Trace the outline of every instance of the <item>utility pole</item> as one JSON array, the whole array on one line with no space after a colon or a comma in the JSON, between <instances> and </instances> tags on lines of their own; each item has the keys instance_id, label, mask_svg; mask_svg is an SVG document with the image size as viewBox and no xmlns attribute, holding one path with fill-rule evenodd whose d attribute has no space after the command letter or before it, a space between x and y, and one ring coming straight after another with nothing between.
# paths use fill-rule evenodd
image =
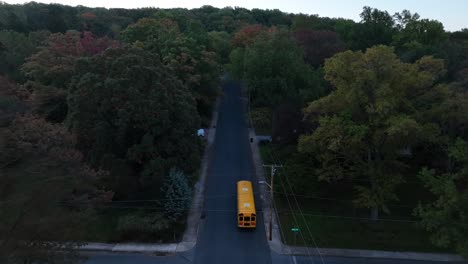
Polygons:
<instances>
[{"instance_id":1,"label":"utility pole","mask_svg":"<svg viewBox=\"0 0 468 264\"><path fill-rule=\"evenodd\" d=\"M271 164L273 165L262 165L265 167L269 167L271 172L271 184L269 185L270 189L270 212L269 231L269 239L271 242L272 238L272 229L273 215L273 211L274 193L274 188L273 190L274 184L274 176L277 168L283 167L275 164Z\"/></svg>"}]
</instances>

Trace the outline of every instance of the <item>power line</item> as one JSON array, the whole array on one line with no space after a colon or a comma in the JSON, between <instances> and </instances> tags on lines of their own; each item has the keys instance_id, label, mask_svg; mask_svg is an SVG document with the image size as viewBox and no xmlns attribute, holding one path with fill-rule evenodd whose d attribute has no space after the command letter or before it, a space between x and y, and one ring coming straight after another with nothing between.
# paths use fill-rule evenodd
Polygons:
<instances>
[{"instance_id":1,"label":"power line","mask_svg":"<svg viewBox=\"0 0 468 264\"><path fill-rule=\"evenodd\" d=\"M294 197L294 192L288 178L285 173L284 173L284 177L279 177L282 178L286 178L286 180L290 188L291 192L291 193L295 201L301 215L308 231L309 235L311 238L318 253L321 260L322 264L325 264L325 262L316 242L315 238L310 230L309 226L308 226L306 218L305 218L301 208L295 196ZM278 159L274 158L278 163L282 165L282 164ZM285 171L284 166L280 166L283 170L283 172ZM273 156L271 151L270 150L270 155ZM283 189L285 189L284 185L283 184ZM295 217L294 215L293 213L293 217ZM306 247L308 249L307 244ZM305 240L304 241L306 244Z\"/></svg>"},{"instance_id":2,"label":"power line","mask_svg":"<svg viewBox=\"0 0 468 264\"><path fill-rule=\"evenodd\" d=\"M111 201L111 203L139 203L152 202L173 201L177 201L188 200L193 199L188 197L186 198L171 198L149 199L122 200ZM301 194L293 194L297 197L301 197L306 199L317 200L324 200L335 201L345 203L353 203L352 201L348 200L325 197L316 196ZM205 199L214 199L221 198L234 197L238 194L230 194L228 195L219 195L205 196ZM411 208L415 208L416 205L392 204L388 204L387 206L394 207ZM292 194L287 193L279 191L273 191L273 193L286 196L292 196ZM4 203L13 202L17 200L16 198L14 199L0 201L0 204ZM81 202L82 203L89 203L89 201L72 201L75 203ZM259 192L254 192L254 195L259 195Z\"/></svg>"},{"instance_id":3,"label":"power line","mask_svg":"<svg viewBox=\"0 0 468 264\"><path fill-rule=\"evenodd\" d=\"M263 165L263 167L269 167L271 171L270 187L270 208L269 235L269 239L271 242L272 238L272 231L273 213L273 205L272 201L274 200L274 178L276 170L279 166L275 164L270 164L272 165Z\"/></svg>"},{"instance_id":4,"label":"power line","mask_svg":"<svg viewBox=\"0 0 468 264\"><path fill-rule=\"evenodd\" d=\"M269 202L273 203L273 206L275 210L276 218L278 220L279 228L281 235L285 241L286 239L286 237L284 231L282 227L281 221L279 216L276 204L276 201L274 200ZM289 258L290 262L294 262L292 260L293 256L290 255Z\"/></svg>"},{"instance_id":5,"label":"power line","mask_svg":"<svg viewBox=\"0 0 468 264\"><path fill-rule=\"evenodd\" d=\"M350 217L344 216L330 215L312 214L306 212L304 215L312 216L316 217L331 218L351 219L354 220L365 220L369 221L369 218L361 217ZM411 220L395 219L380 219L376 221L379 222L379 221L384 222L393 222L412 223L418 223L418 221Z\"/></svg>"},{"instance_id":6,"label":"power line","mask_svg":"<svg viewBox=\"0 0 468 264\"><path fill-rule=\"evenodd\" d=\"M307 245L307 243L303 234L302 230L299 229L298 231L303 241L306 248L307 254L310 260L314 263L313 258L312 258L310 253L309 248ZM286 197L288 204L289 207L292 213L293 210L293 207L290 201L288 196L286 196ZM292 214L293 220L296 226L299 226L299 222L298 222L295 214ZM285 193L287 193L285 188L283 184L280 184L282 187ZM270 154L271 156L271 153Z\"/></svg>"},{"instance_id":7,"label":"power line","mask_svg":"<svg viewBox=\"0 0 468 264\"><path fill-rule=\"evenodd\" d=\"M255 131L253 120L252 122L251 113L251 92L249 88L248 91L247 107L248 117L248 126L253 128ZM269 201L272 203L273 208L275 212L277 221L278 221L279 226L279 230L283 238L286 239L286 237L284 233L284 230L280 227L284 226L281 223L280 217L279 217L277 208L276 203L277 202L273 199ZM289 262L292 263L293 263L293 259L292 261L293 256L289 255ZM275 193L275 192L270 186L271 190L269 190L273 193ZM271 207L270 210L272 210Z\"/></svg>"},{"instance_id":8,"label":"power line","mask_svg":"<svg viewBox=\"0 0 468 264\"><path fill-rule=\"evenodd\" d=\"M148 210L160 212L164 212L167 208L160 206L140 206L142 205L134 206L125 206L119 205L105 204L102 209L123 209L144 210ZM343 219L358 220L360 221L365 220L369 220L369 218L361 217L347 216L335 215L319 214L315 212L306 211L302 211L303 215L325 218L332 218ZM391 222L414 223L419 222L414 220L396 219L382 218L377 220L377 222ZM231 213L235 214L237 211L233 209L205 209L202 211L209 212L222 212ZM288 210L275 210L279 221L279 214L295 214L299 211L291 208ZM57 202L60 204L70 206L75 206L84 208L88 206L81 202L77 203L69 202ZM174 209L177 211L189 211L188 207L187 209ZM263 212L263 210L257 210L257 212ZM275 204L275 208L277 208L275 200ZM281 234L285 237L284 233ZM281 228L280 231L284 231Z\"/></svg>"},{"instance_id":9,"label":"power line","mask_svg":"<svg viewBox=\"0 0 468 264\"><path fill-rule=\"evenodd\" d=\"M190 200L193 198L191 197L187 197L185 198L169 198L147 199L121 200L112 201L112 203L127 203L150 202L174 201ZM302 194L298 194L294 193L294 196L314 200L324 200L335 201L345 203L354 203L350 200L338 199L334 198L317 196L311 195ZM214 199L221 198L234 197L238 195L234 193L233 194L213 195L209 196L205 196L205 199ZM417 205L401 204L387 204L387 206L394 207L411 208L415 208ZM278 191L273 191L273 193L286 196L286 195L293 196L292 194L284 192ZM259 191L252 193L256 196L260 195ZM87 201L83 201L83 203L87 203ZM7 201L0 201L2 203ZM317 192L316 194L321 194Z\"/></svg>"},{"instance_id":10,"label":"power line","mask_svg":"<svg viewBox=\"0 0 468 264\"><path fill-rule=\"evenodd\" d=\"M412 174L410 175L402 175L402 179L404 183L414 183L421 184L422 182L422 180L420 180L418 175L416 174ZM369 183L372 181L368 179L358 178L341 178L336 180L337 182L341 181L356 182L365 182ZM268 147L268 151L272 151L273 147ZM409 179L419 179L417 180L407 180Z\"/></svg>"},{"instance_id":11,"label":"power line","mask_svg":"<svg viewBox=\"0 0 468 264\"><path fill-rule=\"evenodd\" d=\"M326 197L315 196L300 194L293 194L297 197L302 197L306 199L319 200L325 200L341 202L346 203L353 203L353 201L349 200L338 199ZM414 208L416 207L416 205L412 205L396 204L387 204L387 206L394 207ZM292 195L287 193L281 192L274 192L279 194L292 196Z\"/></svg>"}]
</instances>

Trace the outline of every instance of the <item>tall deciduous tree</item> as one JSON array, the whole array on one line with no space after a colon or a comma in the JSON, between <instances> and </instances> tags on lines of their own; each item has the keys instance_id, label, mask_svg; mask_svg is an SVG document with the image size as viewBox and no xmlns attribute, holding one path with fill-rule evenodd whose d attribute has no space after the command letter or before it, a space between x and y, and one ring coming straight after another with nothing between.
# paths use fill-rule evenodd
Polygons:
<instances>
[{"instance_id":1,"label":"tall deciduous tree","mask_svg":"<svg viewBox=\"0 0 468 264\"><path fill-rule=\"evenodd\" d=\"M15 119L9 127L1 131L0 149L5 150L0 157L0 209L0 263L71 263L76 261L78 256L76 247L83 243L74 242L83 238L84 228L91 215L93 206L112 199L112 193L96 189L96 182L104 173L93 171L82 163L82 155L74 147L75 143L74 136L69 133L64 126L47 123L44 119L33 116L27 115ZM11 155L5 156L5 151Z\"/></svg>"},{"instance_id":2,"label":"tall deciduous tree","mask_svg":"<svg viewBox=\"0 0 468 264\"><path fill-rule=\"evenodd\" d=\"M441 46L447 38L447 34L445 33L443 25L439 21L426 19L421 19L417 13L413 14L407 10L405 10L401 13L396 13L395 17L398 23L396 27L400 30L393 38L393 44L397 49L403 60L411 62L420 58L425 55L436 55L443 56L446 54L441 54Z\"/></svg>"},{"instance_id":3,"label":"tall deciduous tree","mask_svg":"<svg viewBox=\"0 0 468 264\"><path fill-rule=\"evenodd\" d=\"M207 117L211 112L211 107L217 94L217 81L219 77L220 68L217 62L215 53L206 49L205 44L198 42L203 39L208 39L207 33L203 30L197 33L205 35L196 38L190 37L190 33L185 34L180 31L178 24L174 21L166 18L158 19L145 18L132 25L122 32L122 38L136 47L140 47L159 56L164 65L171 67L177 75L192 92L197 101L197 107L200 114Z\"/></svg>"},{"instance_id":4,"label":"tall deciduous tree","mask_svg":"<svg viewBox=\"0 0 468 264\"><path fill-rule=\"evenodd\" d=\"M364 49L376 45L389 45L392 41L393 36L395 32L395 23L392 16L386 11L383 11L367 6L366 5L360 15L361 19L361 23L359 29L356 33L358 38L360 38L361 45L360 49Z\"/></svg>"},{"instance_id":5,"label":"tall deciduous tree","mask_svg":"<svg viewBox=\"0 0 468 264\"><path fill-rule=\"evenodd\" d=\"M200 124L200 120L196 110L196 104L187 87L175 77L174 72L168 67L163 65L157 56L138 48L108 49L104 54L79 61L68 99L70 110L68 121L72 129L78 135L78 143L93 166L106 168L112 173L106 184L122 197L135 194L140 190L150 190L161 181L171 167L176 166L191 174L199 163L200 145L195 133ZM155 191L149 195L156 196Z\"/></svg>"},{"instance_id":6,"label":"tall deciduous tree","mask_svg":"<svg viewBox=\"0 0 468 264\"><path fill-rule=\"evenodd\" d=\"M255 24L253 25L248 25L242 28L238 31L235 33L233 38L232 43L234 47L245 47L251 45L254 41L257 36L264 31L264 28L259 24Z\"/></svg>"},{"instance_id":7,"label":"tall deciduous tree","mask_svg":"<svg viewBox=\"0 0 468 264\"><path fill-rule=\"evenodd\" d=\"M311 151L316 154L321 163L317 173L322 180L337 181L347 178L364 180L368 184L354 184L357 192L356 205L371 209L371 219L378 219L380 208L388 213L387 202L398 199L395 193L395 186L404 181L402 174L404 167L402 160L402 150L409 148L425 137L429 137L430 130L415 118L416 98L429 89L443 72L443 61L430 58L424 58L414 64L405 64L398 59L392 48L383 45L368 49L365 53L349 51L335 55L325 63L325 77L336 88L331 94L311 103L305 111L311 121L319 123L319 127L311 134L302 136L299 143L299 150L306 153Z\"/></svg>"},{"instance_id":8,"label":"tall deciduous tree","mask_svg":"<svg viewBox=\"0 0 468 264\"><path fill-rule=\"evenodd\" d=\"M215 51L219 59L218 59L221 64L227 64L229 61L229 56L231 49L230 36L227 32L221 31L222 32L217 31L213 31L208 33L209 40L208 42L208 46L210 50Z\"/></svg>"},{"instance_id":9,"label":"tall deciduous tree","mask_svg":"<svg viewBox=\"0 0 468 264\"><path fill-rule=\"evenodd\" d=\"M252 102L256 106L265 106L273 108L284 102L294 102L300 105L305 100L311 100L320 96L323 92L323 87L317 77L316 72L312 70L310 66L305 63L302 51L288 31L280 30L273 28L264 32L254 39L253 43L245 48L240 47L234 50L231 54L231 68L234 74L248 82L248 87Z\"/></svg>"},{"instance_id":10,"label":"tall deciduous tree","mask_svg":"<svg viewBox=\"0 0 468 264\"><path fill-rule=\"evenodd\" d=\"M294 36L298 42L300 47L304 50L304 55L305 61L314 67L317 67L323 64L325 59L330 57L339 52L344 51L344 43L340 40L335 32L329 31L302 30L294 32Z\"/></svg>"},{"instance_id":11,"label":"tall deciduous tree","mask_svg":"<svg viewBox=\"0 0 468 264\"><path fill-rule=\"evenodd\" d=\"M15 80L20 81L24 78L19 70L20 66L24 63L25 59L31 55L35 50L35 45L27 35L13 31L2 30L0 33L0 74L6 75Z\"/></svg>"},{"instance_id":12,"label":"tall deciduous tree","mask_svg":"<svg viewBox=\"0 0 468 264\"><path fill-rule=\"evenodd\" d=\"M448 149L448 155L453 162L451 170L443 172L425 168L421 171L419 176L431 193L435 195L435 200L427 204L419 205L415 210L415 214L422 218L421 225L431 233L431 240L435 245L446 248L454 248L464 256L468 256L468 243L466 239L468 235L468 190L467 186L468 180L468 143L459 137Z\"/></svg>"},{"instance_id":13,"label":"tall deciduous tree","mask_svg":"<svg viewBox=\"0 0 468 264\"><path fill-rule=\"evenodd\" d=\"M57 122L61 122L65 119L67 112L66 93L72 77L74 73L74 69L76 60L82 57L95 55L102 52L109 47L117 47L118 43L105 37L103 38L97 38L89 32L68 31L64 34L58 33L50 35L45 45L40 48L38 52L32 55L22 67L23 72L29 80L25 85L32 93L32 102L35 111L45 117L50 121Z\"/></svg>"}]
</instances>

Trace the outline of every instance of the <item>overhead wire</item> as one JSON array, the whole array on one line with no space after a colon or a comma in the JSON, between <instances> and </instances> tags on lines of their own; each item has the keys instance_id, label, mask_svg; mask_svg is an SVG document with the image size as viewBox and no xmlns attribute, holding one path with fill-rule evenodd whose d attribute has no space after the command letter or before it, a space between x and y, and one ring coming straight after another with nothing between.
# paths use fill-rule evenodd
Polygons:
<instances>
[{"instance_id":1,"label":"overhead wire","mask_svg":"<svg viewBox=\"0 0 468 264\"><path fill-rule=\"evenodd\" d=\"M310 253L309 248L307 245L307 243L303 234L301 230L299 230L299 233L304 243L305 248L306 246L306 251L309 258L312 262L313 263L314 263L313 259ZM293 220L296 226L299 226L299 224L297 220L296 215L293 213L292 214ZM286 198L289 207L291 211L292 213L293 211L293 208L288 197L287 195ZM281 185L283 188L284 190L284 185Z\"/></svg>"},{"instance_id":2,"label":"overhead wire","mask_svg":"<svg viewBox=\"0 0 468 264\"><path fill-rule=\"evenodd\" d=\"M281 234L286 241L286 237L284 233L283 226L280 221L281 221L279 216L275 200L273 198L271 202L272 204L273 202L273 208L275 208L276 216L277 219L280 226L280 230ZM249 121L251 126L254 127L254 123L252 121L252 117L250 105L251 103L251 97L250 88L249 91L249 97L247 102L248 104L247 108ZM306 245L307 253L309 257L312 261L313 264L314 262L310 255L308 247L303 235L301 232L301 236L304 241L304 245ZM289 208L292 212L292 208L290 202L289 204L289 199L286 195L286 201L287 199L289 206ZM291 260L292 257L290 255L289 261L294 263L296 262ZM274 186L270 186L271 189ZM271 191L274 192L273 188ZM294 213L293 215L293 216L295 220ZM273 169L273 168L274 167L270 168Z\"/></svg>"},{"instance_id":3,"label":"overhead wire","mask_svg":"<svg viewBox=\"0 0 468 264\"><path fill-rule=\"evenodd\" d=\"M115 202L112 202L102 205L103 208L124 209L139 209L156 210L164 211L166 208L162 206L140 205L135 206L121 205L115 204ZM338 215L334 215L320 214L316 212L308 211L303 211L303 214L316 217L329 218L336 218L358 220L369 220L368 218L362 217L344 216ZM83 201L63 201L58 203L60 204L72 206L76 205L78 206L85 207L90 203ZM399 222L416 223L417 221L412 220L398 219L382 218L376 221L385 222ZM204 211L211 212L225 212L236 213L237 211L233 209L207 209ZM298 210L276 210L277 214L279 213L284 214L293 214L298 212ZM180 211L189 211L189 209L174 209ZM263 212L263 210L257 210L257 212ZM276 203L274 206L276 207Z\"/></svg>"},{"instance_id":4,"label":"overhead wire","mask_svg":"<svg viewBox=\"0 0 468 264\"><path fill-rule=\"evenodd\" d=\"M322 254L316 242L315 238L310 230L309 225L308 227L307 221L303 214L302 209L294 195L292 188L291 189L291 193L296 203L298 210L301 215L305 225L311 238L315 248L320 258L322 264L325 264ZM271 157L275 162L275 163L280 165L280 169L284 171L284 167L282 163L277 159L273 155L272 151L270 149L269 153ZM309 248L305 239L303 235L301 235L303 238L306 248L308 254L313 263L314 263L313 259L310 257ZM287 178L285 179L288 180L286 174L284 173L283 177L279 177L281 181L281 183L283 182L283 178ZM285 193L287 193L286 187L282 184L281 184ZM295 219L295 213L292 213L293 218ZM296 219L295 221L299 228L298 221ZM299 233L302 234L301 230L299 229ZM288 202L289 204L289 198L287 198Z\"/></svg>"}]
</instances>

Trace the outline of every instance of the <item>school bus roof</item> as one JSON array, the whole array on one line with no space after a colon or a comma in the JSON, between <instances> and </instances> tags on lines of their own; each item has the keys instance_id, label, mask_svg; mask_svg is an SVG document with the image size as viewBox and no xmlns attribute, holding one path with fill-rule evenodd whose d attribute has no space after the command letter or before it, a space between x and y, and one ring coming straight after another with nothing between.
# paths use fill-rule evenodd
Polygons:
<instances>
[{"instance_id":1,"label":"school bus roof","mask_svg":"<svg viewBox=\"0 0 468 264\"><path fill-rule=\"evenodd\" d=\"M249 214L254 214L256 213L253 193L252 184L250 181L239 181L237 184L237 190L238 196L237 194L238 204L238 213Z\"/></svg>"}]
</instances>

